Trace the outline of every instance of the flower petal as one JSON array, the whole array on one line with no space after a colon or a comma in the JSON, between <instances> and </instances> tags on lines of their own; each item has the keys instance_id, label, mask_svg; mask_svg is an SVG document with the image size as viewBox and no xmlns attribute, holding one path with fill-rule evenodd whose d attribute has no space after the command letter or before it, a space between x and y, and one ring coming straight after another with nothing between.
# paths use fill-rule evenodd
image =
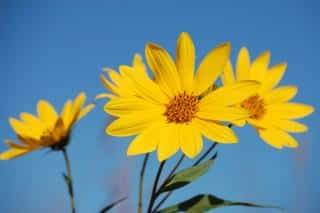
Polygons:
<instances>
[{"instance_id":1,"label":"flower petal","mask_svg":"<svg viewBox=\"0 0 320 213\"><path fill-rule=\"evenodd\" d=\"M157 105L149 102L144 99L137 97L116 97L118 98L114 98L107 103L104 107L104 110L111 115L116 116L121 116L126 115L131 113L147 111L156 111L156 110L161 114L165 111L164 106L165 105Z\"/></svg>"},{"instance_id":2,"label":"flower petal","mask_svg":"<svg viewBox=\"0 0 320 213\"><path fill-rule=\"evenodd\" d=\"M100 75L100 79L102 83L105 87L106 89L115 94L118 95L120 94L119 88L118 88L112 83L103 75Z\"/></svg>"},{"instance_id":3,"label":"flower petal","mask_svg":"<svg viewBox=\"0 0 320 213\"><path fill-rule=\"evenodd\" d=\"M308 131L308 127L298 122L290 120L279 119L274 122L276 127L277 127L283 130L284 131L296 133L299 133Z\"/></svg>"},{"instance_id":4,"label":"flower petal","mask_svg":"<svg viewBox=\"0 0 320 213\"><path fill-rule=\"evenodd\" d=\"M36 132L34 131L28 126L22 122L18 120L13 118L9 118L9 122L12 128L16 133L17 135L21 135L26 137L39 138L39 135L37 131Z\"/></svg>"},{"instance_id":5,"label":"flower petal","mask_svg":"<svg viewBox=\"0 0 320 213\"><path fill-rule=\"evenodd\" d=\"M40 100L37 105L37 108L39 119L46 124L47 127L51 129L52 128L53 128L58 118L58 114L57 113L53 107L50 103L44 100Z\"/></svg>"},{"instance_id":6,"label":"flower petal","mask_svg":"<svg viewBox=\"0 0 320 213\"><path fill-rule=\"evenodd\" d=\"M272 128L268 128L270 129L262 129L258 130L259 136L267 143L273 147L276 148L280 149L284 147L285 146L293 148L297 147L299 145L295 139L284 131L278 129Z\"/></svg>"},{"instance_id":7,"label":"flower petal","mask_svg":"<svg viewBox=\"0 0 320 213\"><path fill-rule=\"evenodd\" d=\"M155 44L150 43L146 45L145 53L146 55L147 62L152 72L154 73L156 82L158 82L158 83L160 87L168 96L173 97L181 91L180 81L176 66L170 55L168 54L166 50Z\"/></svg>"},{"instance_id":8,"label":"flower petal","mask_svg":"<svg viewBox=\"0 0 320 213\"><path fill-rule=\"evenodd\" d=\"M231 84L235 82L235 79L233 71L232 65L230 61L228 61L221 76L221 80L223 85L227 85Z\"/></svg>"},{"instance_id":9,"label":"flower petal","mask_svg":"<svg viewBox=\"0 0 320 213\"><path fill-rule=\"evenodd\" d=\"M224 106L237 104L241 102L247 98L257 93L257 89L259 88L259 84L255 81L242 81L234 84L221 87L215 90L200 100L200 108L208 105L212 106L216 105L220 106Z\"/></svg>"},{"instance_id":10,"label":"flower petal","mask_svg":"<svg viewBox=\"0 0 320 213\"><path fill-rule=\"evenodd\" d=\"M196 115L196 116L205 120L221 121L225 121L230 122L234 121L248 118L250 115L247 111L241 108L234 107L214 106L216 105L208 106L209 105L202 107L201 106L199 111Z\"/></svg>"},{"instance_id":11,"label":"flower petal","mask_svg":"<svg viewBox=\"0 0 320 213\"><path fill-rule=\"evenodd\" d=\"M305 117L310 114L314 111L314 108L312 106L298 103L281 103L279 104L274 104L267 106L266 111L267 109L268 114L269 114L273 117L288 119L294 119L301 118Z\"/></svg>"},{"instance_id":12,"label":"flower petal","mask_svg":"<svg viewBox=\"0 0 320 213\"><path fill-rule=\"evenodd\" d=\"M141 133L142 132L148 127L156 122L166 119L158 112L148 111L144 112L137 112L133 114L122 116L118 119L112 122L106 129L106 133L113 136L129 136Z\"/></svg>"},{"instance_id":13,"label":"flower petal","mask_svg":"<svg viewBox=\"0 0 320 213\"><path fill-rule=\"evenodd\" d=\"M159 140L159 136L160 132L159 130L161 127L160 123L151 126L145 130L140 134L137 136L135 138L130 144L128 148L127 153L128 156L135 155L143 154L153 152L156 148Z\"/></svg>"},{"instance_id":14,"label":"flower petal","mask_svg":"<svg viewBox=\"0 0 320 213\"><path fill-rule=\"evenodd\" d=\"M182 150L183 153L188 157L192 159L198 155L201 151L203 146L203 143L200 132L197 126L191 123L192 124L189 124L181 125L180 130L180 146Z\"/></svg>"},{"instance_id":15,"label":"flower petal","mask_svg":"<svg viewBox=\"0 0 320 213\"><path fill-rule=\"evenodd\" d=\"M137 96L141 97L146 100L153 103L161 104L165 104L168 102L168 98L162 91L157 84L153 81L146 75L137 75L133 72L133 68L127 67L122 67L122 71L124 75L131 79L133 86L134 89Z\"/></svg>"},{"instance_id":16,"label":"flower petal","mask_svg":"<svg viewBox=\"0 0 320 213\"><path fill-rule=\"evenodd\" d=\"M189 93L192 92L193 86L193 80L195 61L195 48L192 40L188 33L184 32L182 33L181 33L177 42L176 58L176 62L177 70L179 74L181 81L182 87L185 91Z\"/></svg>"},{"instance_id":17,"label":"flower petal","mask_svg":"<svg viewBox=\"0 0 320 213\"><path fill-rule=\"evenodd\" d=\"M251 65L250 70L250 80L255 80L259 81L259 82L263 80L267 72L268 67L270 60L270 53L269 51L265 51L255 59Z\"/></svg>"},{"instance_id":18,"label":"flower petal","mask_svg":"<svg viewBox=\"0 0 320 213\"><path fill-rule=\"evenodd\" d=\"M197 71L194 83L194 91L195 95L199 95L206 91L209 87L213 85L213 84L222 72L224 67L226 64L228 60L230 53L231 46L230 43L225 43L210 51L205 57L200 64Z\"/></svg>"},{"instance_id":19,"label":"flower petal","mask_svg":"<svg viewBox=\"0 0 320 213\"><path fill-rule=\"evenodd\" d=\"M29 152L33 150L27 149L17 148L13 148L11 149L10 149L4 152L0 153L0 160L9 160L23 155L28 153Z\"/></svg>"},{"instance_id":20,"label":"flower petal","mask_svg":"<svg viewBox=\"0 0 320 213\"><path fill-rule=\"evenodd\" d=\"M264 96L264 100L266 104L270 104L286 102L292 99L297 93L297 87L293 86L285 86L274 89L265 95Z\"/></svg>"},{"instance_id":21,"label":"flower petal","mask_svg":"<svg viewBox=\"0 0 320 213\"><path fill-rule=\"evenodd\" d=\"M194 122L198 127L200 131L204 136L213 141L220 143L236 143L238 140L234 132L230 128L212 121L208 121L195 118L194 121Z\"/></svg>"},{"instance_id":22,"label":"flower petal","mask_svg":"<svg viewBox=\"0 0 320 213\"><path fill-rule=\"evenodd\" d=\"M237 80L248 80L250 79L250 75L249 71L250 67L250 58L249 53L247 49L248 48L242 47L240 51L239 52L237 60L236 69L236 74Z\"/></svg>"},{"instance_id":23,"label":"flower petal","mask_svg":"<svg viewBox=\"0 0 320 213\"><path fill-rule=\"evenodd\" d=\"M270 68L262 82L262 86L264 90L268 90L273 88L279 83L283 76L285 72L287 65L286 63L280 63L282 64L278 64Z\"/></svg>"},{"instance_id":24,"label":"flower petal","mask_svg":"<svg viewBox=\"0 0 320 213\"><path fill-rule=\"evenodd\" d=\"M83 108L82 108L77 117L77 121L79 120L88 114L95 106L95 104L90 104L88 105Z\"/></svg>"},{"instance_id":25,"label":"flower petal","mask_svg":"<svg viewBox=\"0 0 320 213\"><path fill-rule=\"evenodd\" d=\"M159 140L157 153L158 159L161 162L169 158L173 155L178 151L180 147L179 134L179 130L180 126L175 124L170 124L163 127L162 127L160 136L160 140Z\"/></svg>"}]
</instances>

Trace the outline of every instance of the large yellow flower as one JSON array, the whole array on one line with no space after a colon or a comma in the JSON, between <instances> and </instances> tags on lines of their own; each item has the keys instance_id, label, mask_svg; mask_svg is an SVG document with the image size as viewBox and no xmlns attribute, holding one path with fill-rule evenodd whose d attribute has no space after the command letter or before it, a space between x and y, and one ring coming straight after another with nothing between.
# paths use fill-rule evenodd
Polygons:
<instances>
[{"instance_id":1,"label":"large yellow flower","mask_svg":"<svg viewBox=\"0 0 320 213\"><path fill-rule=\"evenodd\" d=\"M229 86L221 87L208 93L209 89L220 75L229 57L230 51L230 43L225 43L211 50L201 62L194 77L195 57L195 50L193 42L187 33L182 33L177 42L177 48L176 63L166 51L156 44L148 43L145 50L147 62L153 74L153 80L149 77L143 66L138 67L120 66L120 74L111 76L113 83L104 81L112 93L116 94L104 107L106 112L118 118L105 129L107 133L114 136L126 136L137 135L131 143L127 151L127 155L136 155L151 152L157 150L159 162L167 159L181 149L184 154L190 158L194 158L202 149L202 135L214 141L221 143L233 143L237 142L236 136L232 130L222 123L249 117L248 111L231 106L240 102L254 94L259 85L253 81L245 81ZM120 89L119 85L125 81L128 89L120 93L115 88Z\"/></svg>"},{"instance_id":2,"label":"large yellow flower","mask_svg":"<svg viewBox=\"0 0 320 213\"><path fill-rule=\"evenodd\" d=\"M239 120L233 123L241 126L247 123L255 127L260 137L267 143L275 148L292 147L297 147L298 143L288 132L298 133L307 131L308 128L304 125L293 120L304 117L310 114L314 111L313 107L308 105L289 102L297 94L297 88L294 86L285 86L277 87L286 69L286 63L281 63L269 68L270 54L268 50L260 55L251 63L248 51L246 48L242 48L239 53L236 65L236 76L234 76L232 65L229 61L226 65L221 80L225 86L229 86L243 80L255 80L261 83L261 85L256 94L251 96L238 105L240 107L246 110L250 113L250 118Z\"/></svg>"},{"instance_id":3,"label":"large yellow flower","mask_svg":"<svg viewBox=\"0 0 320 213\"><path fill-rule=\"evenodd\" d=\"M21 113L20 116L21 121L10 117L9 121L21 144L17 144L9 140L5 140L5 143L12 148L0 154L0 160L8 160L41 148L50 147L55 150L61 149L68 143L70 134L73 126L76 122L88 113L94 106L93 103L83 107L86 97L84 93L80 93L75 99L74 101L68 100L65 104L60 116L57 113L50 103L44 100L40 100L37 105L38 117L28 113Z\"/></svg>"}]
</instances>

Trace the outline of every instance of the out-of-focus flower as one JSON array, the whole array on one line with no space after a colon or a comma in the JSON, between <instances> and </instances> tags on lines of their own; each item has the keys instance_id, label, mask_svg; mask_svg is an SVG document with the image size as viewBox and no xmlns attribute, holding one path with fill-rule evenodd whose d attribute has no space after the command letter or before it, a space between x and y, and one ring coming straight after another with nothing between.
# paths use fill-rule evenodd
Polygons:
<instances>
[{"instance_id":1,"label":"out-of-focus flower","mask_svg":"<svg viewBox=\"0 0 320 213\"><path fill-rule=\"evenodd\" d=\"M277 87L285 72L287 65L286 63L281 63L269 68L270 52L266 51L259 55L251 64L248 51L246 48L242 48L239 53L235 71L236 75L234 75L232 64L229 61L225 66L222 78L223 85L228 86L244 80L254 80L260 82L261 85L257 92L239 104L238 107L247 110L250 114L250 118L241 119L237 121L233 121L234 124L242 126L248 123L256 129L260 137L267 143L275 148L292 147L297 147L298 145L297 141L289 134L290 132L295 133L304 132L309 129L304 125L295 121L295 119L301 118L311 114L314 110L312 106L298 103L293 103L289 101L297 94L297 87L293 86L285 86Z\"/></svg>"},{"instance_id":2,"label":"out-of-focus flower","mask_svg":"<svg viewBox=\"0 0 320 213\"><path fill-rule=\"evenodd\" d=\"M20 120L10 118L9 122L16 133L18 138L21 143L18 144L6 139L5 142L11 149L8 150L0 154L0 160L8 160L25 154L38 149L48 147L52 148L54 150L59 150L63 148L68 144L70 135L72 128L76 122L86 115L89 111L93 109L94 104L90 104L84 107L83 108L86 98L85 93L80 93L73 102L71 99L66 102L60 115L60 117L51 104L44 100L40 100L37 105L38 117L28 113L20 113Z\"/></svg>"}]
</instances>

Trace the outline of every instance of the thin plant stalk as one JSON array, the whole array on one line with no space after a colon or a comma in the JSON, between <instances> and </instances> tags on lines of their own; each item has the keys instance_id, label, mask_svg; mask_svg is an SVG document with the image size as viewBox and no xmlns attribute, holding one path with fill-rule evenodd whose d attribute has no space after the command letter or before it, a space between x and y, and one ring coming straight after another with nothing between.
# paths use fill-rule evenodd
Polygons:
<instances>
[{"instance_id":1,"label":"thin plant stalk","mask_svg":"<svg viewBox=\"0 0 320 213\"><path fill-rule=\"evenodd\" d=\"M143 164L140 172L139 188L139 192L138 209L138 213L142 213L143 205L143 184L145 171L147 163L149 157L149 153L144 156Z\"/></svg>"},{"instance_id":2,"label":"thin plant stalk","mask_svg":"<svg viewBox=\"0 0 320 213\"><path fill-rule=\"evenodd\" d=\"M63 154L66 166L66 171L67 169L65 176L64 174L65 181L67 185L69 194L71 209L72 213L76 213L75 203L74 198L73 181L72 182L71 168L70 161L68 155L68 154L65 148L62 148L61 150Z\"/></svg>"},{"instance_id":3,"label":"thin plant stalk","mask_svg":"<svg viewBox=\"0 0 320 213\"><path fill-rule=\"evenodd\" d=\"M157 174L154 181L153 185L152 192L149 203L148 210L147 212L150 213L152 212L152 209L157 196L156 195L157 188L161 174L162 171L165 163L167 161L162 161L164 162L161 162L157 172Z\"/></svg>"}]
</instances>

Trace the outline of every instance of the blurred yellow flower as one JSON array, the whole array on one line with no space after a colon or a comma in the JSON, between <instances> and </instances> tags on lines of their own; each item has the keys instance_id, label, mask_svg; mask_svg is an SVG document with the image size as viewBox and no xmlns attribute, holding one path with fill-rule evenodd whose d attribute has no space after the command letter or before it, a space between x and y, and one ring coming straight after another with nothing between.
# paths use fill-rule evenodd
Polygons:
<instances>
[{"instance_id":1,"label":"blurred yellow flower","mask_svg":"<svg viewBox=\"0 0 320 213\"><path fill-rule=\"evenodd\" d=\"M57 113L50 103L44 100L40 100L37 105L38 117L28 113L20 113L20 120L10 118L9 122L16 133L21 144L17 144L9 140L5 140L5 143L12 148L0 154L0 160L8 160L25 154L32 151L42 148L49 147L55 150L60 150L69 142L69 138L73 125L90 111L94 107L93 103L83 107L86 97L84 93L80 93L75 99L74 101L68 100L65 104L60 116Z\"/></svg>"},{"instance_id":2,"label":"blurred yellow flower","mask_svg":"<svg viewBox=\"0 0 320 213\"><path fill-rule=\"evenodd\" d=\"M297 94L297 88L294 86L286 86L276 87L282 78L287 67L286 63L281 63L269 68L270 52L266 51L259 55L251 64L248 51L246 48L242 48L239 53L234 74L232 65L229 61L225 67L221 79L224 86L229 86L243 80L254 80L260 82L261 86L256 93L248 98L238 105L241 108L246 110L250 113L250 117L245 119L241 119L232 123L241 126L247 123L255 127L260 137L267 143L275 148L292 147L297 147L299 143L287 132L297 133L307 131L308 128L304 125L293 120L304 117L310 114L314 111L313 107L308 105L289 102Z\"/></svg>"},{"instance_id":3,"label":"blurred yellow flower","mask_svg":"<svg viewBox=\"0 0 320 213\"><path fill-rule=\"evenodd\" d=\"M106 112L118 118L106 128L106 133L115 136L128 136L137 135L131 143L127 151L127 155L135 155L157 151L159 161L166 160L181 149L184 154L190 158L194 158L202 149L202 135L214 141L221 143L233 143L237 142L236 136L232 130L222 123L249 117L249 113L245 110L237 108L232 106L255 94L259 84L254 81L245 81L229 86L221 87L213 91L207 92L221 74L230 54L230 43L225 43L211 50L201 62L195 74L195 46L187 33L182 33L177 42L177 48L176 63L171 57L166 50L155 44L150 43L146 45L145 53L148 64L154 76L152 80L141 62L139 67L119 66L120 74L109 70L109 76L113 83L103 78L104 85L113 93L104 108Z\"/></svg>"}]
</instances>

